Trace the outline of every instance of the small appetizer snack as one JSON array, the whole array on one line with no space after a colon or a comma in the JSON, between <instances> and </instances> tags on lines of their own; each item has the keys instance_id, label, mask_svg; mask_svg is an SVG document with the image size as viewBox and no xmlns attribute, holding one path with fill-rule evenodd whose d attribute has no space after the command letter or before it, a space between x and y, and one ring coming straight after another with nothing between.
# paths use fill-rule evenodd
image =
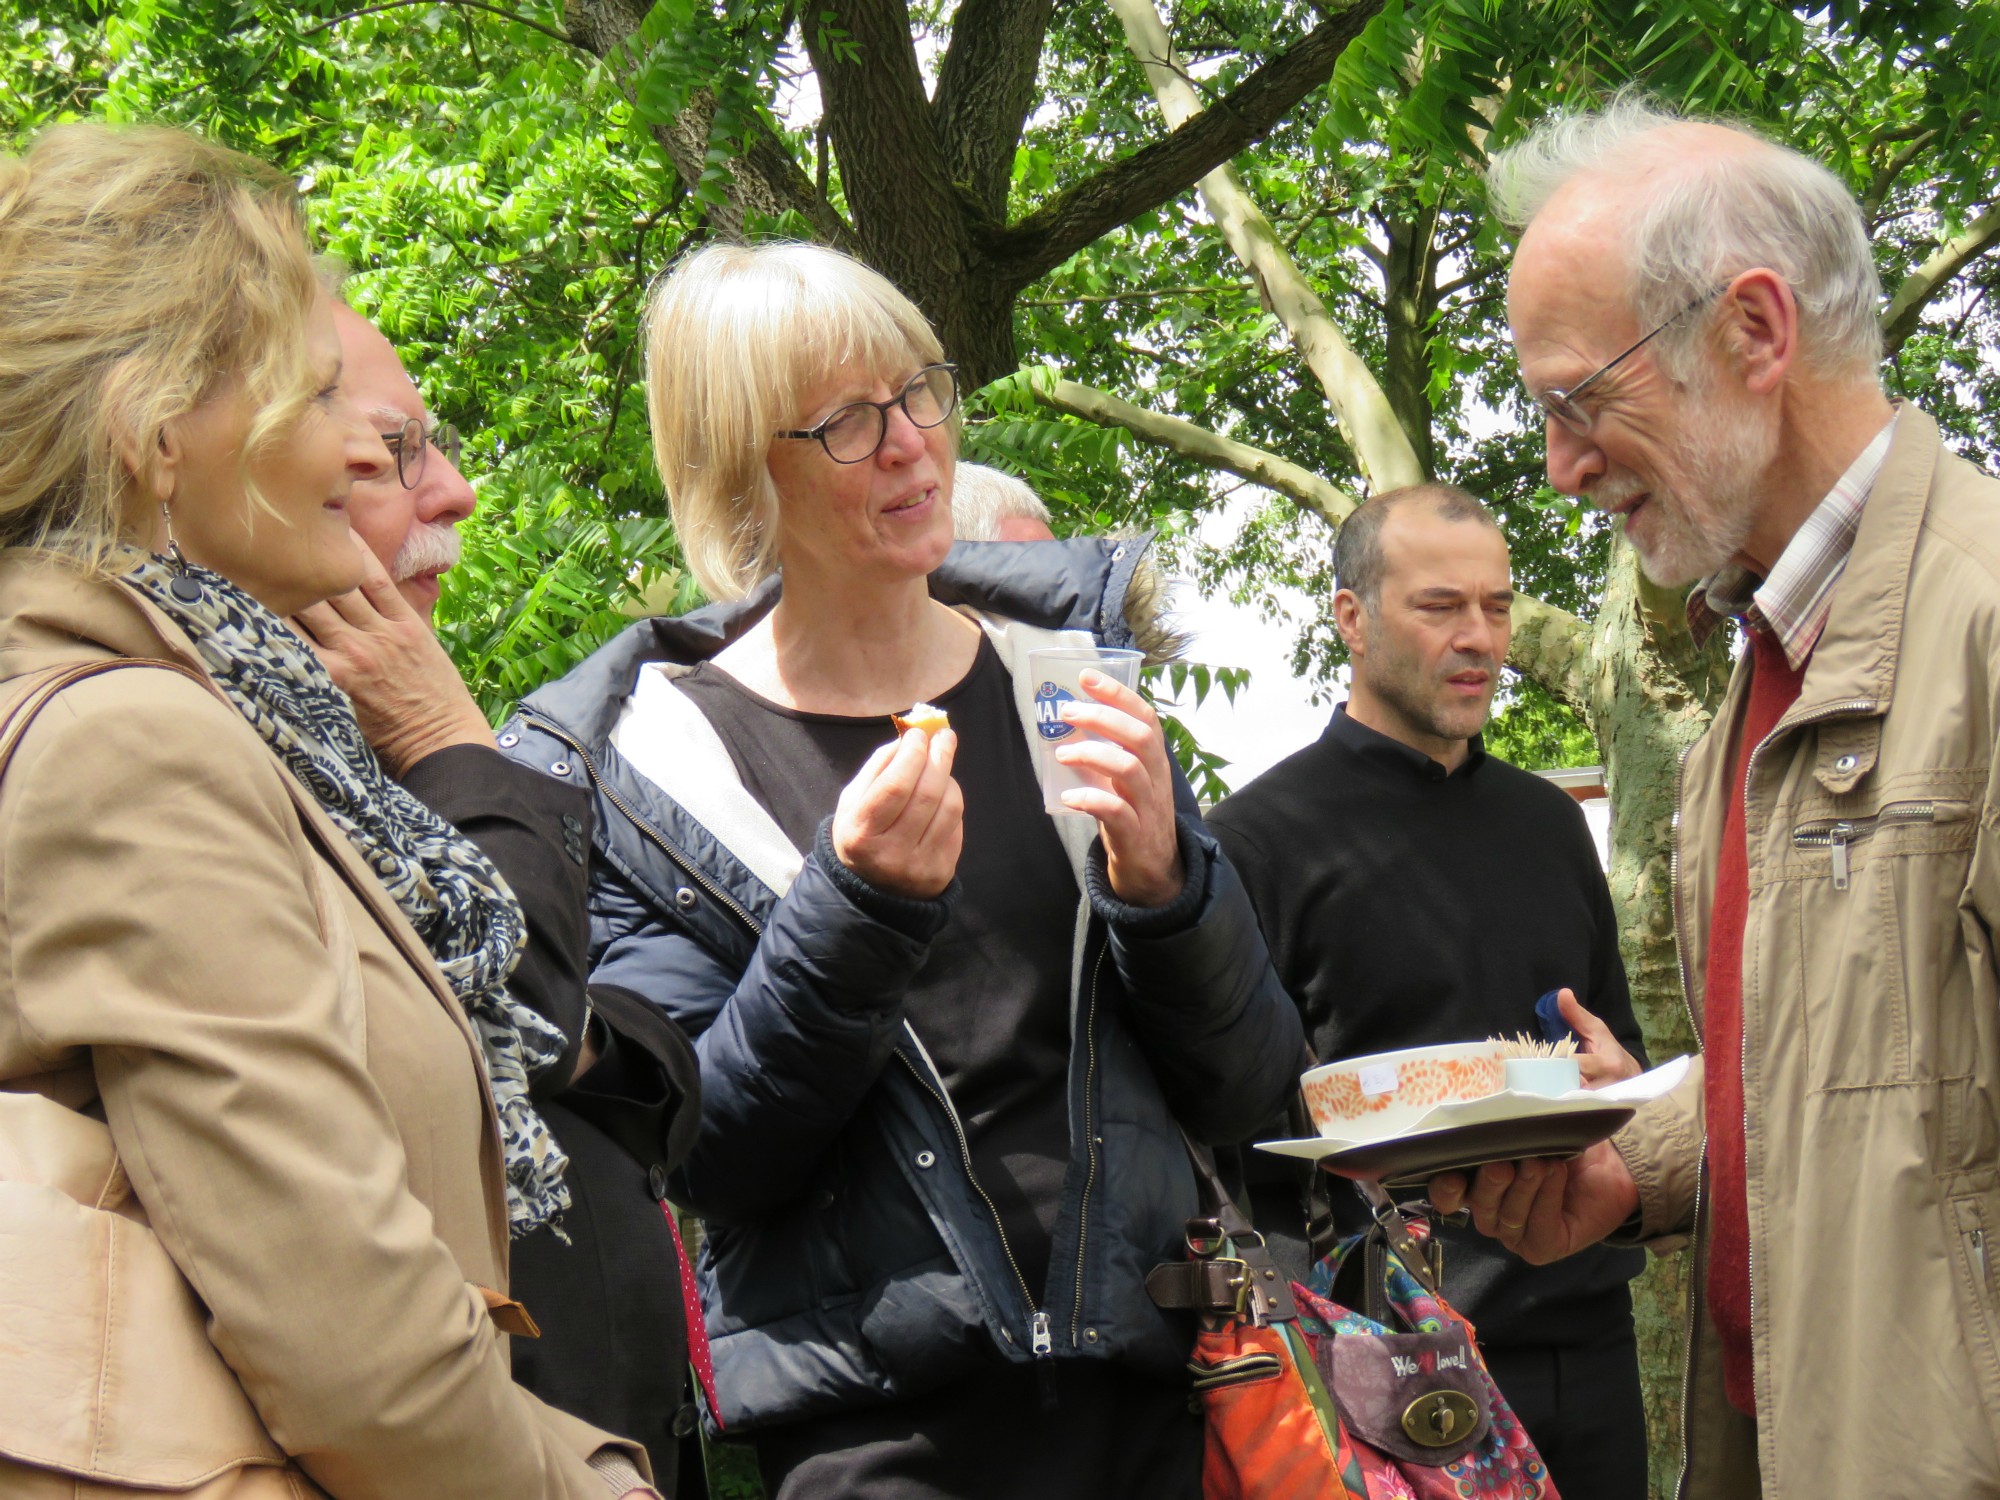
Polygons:
<instances>
[{"instance_id":1,"label":"small appetizer snack","mask_svg":"<svg viewBox=\"0 0 2000 1500\"><path fill-rule=\"evenodd\" d=\"M948 727L948 716L946 711L926 702L918 702L903 714L891 715L892 723L900 734L913 728L922 730L928 735L934 735Z\"/></svg>"}]
</instances>

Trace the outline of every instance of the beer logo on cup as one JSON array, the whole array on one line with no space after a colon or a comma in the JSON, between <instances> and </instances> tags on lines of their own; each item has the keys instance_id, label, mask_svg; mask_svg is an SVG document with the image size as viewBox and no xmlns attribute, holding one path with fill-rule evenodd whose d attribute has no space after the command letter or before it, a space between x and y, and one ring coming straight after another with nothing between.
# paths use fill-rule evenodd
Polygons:
<instances>
[{"instance_id":1,"label":"beer logo on cup","mask_svg":"<svg viewBox=\"0 0 2000 1500\"><path fill-rule=\"evenodd\" d=\"M1043 681L1037 690L1035 704L1037 731L1044 740L1054 742L1066 738L1076 732L1075 727L1060 718L1060 704L1076 700L1072 694L1051 681Z\"/></svg>"}]
</instances>

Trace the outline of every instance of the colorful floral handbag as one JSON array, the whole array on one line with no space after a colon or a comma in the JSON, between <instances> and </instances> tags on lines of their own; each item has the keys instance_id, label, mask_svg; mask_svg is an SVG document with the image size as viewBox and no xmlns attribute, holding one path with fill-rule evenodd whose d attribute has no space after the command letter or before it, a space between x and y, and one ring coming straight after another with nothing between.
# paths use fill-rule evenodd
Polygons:
<instances>
[{"instance_id":1,"label":"colorful floral handbag","mask_svg":"<svg viewBox=\"0 0 2000 1500\"><path fill-rule=\"evenodd\" d=\"M1315 1367L1332 1398L1361 1473L1366 1500L1558 1500L1558 1493L1537 1450L1488 1373L1471 1325L1439 1293L1439 1248L1422 1213L1400 1211L1382 1202L1373 1227L1343 1241L1315 1267L1307 1284L1293 1283L1298 1333L1312 1349Z\"/></svg>"},{"instance_id":2,"label":"colorful floral handbag","mask_svg":"<svg viewBox=\"0 0 2000 1500\"><path fill-rule=\"evenodd\" d=\"M1300 1324L1295 1290L1273 1263L1263 1240L1232 1202L1203 1150L1189 1142L1205 1212L1187 1223L1188 1259L1158 1266L1147 1276L1146 1288L1158 1306L1195 1311L1199 1328L1188 1369L1206 1428L1203 1470L1203 1500L1368 1500L1360 1465Z\"/></svg>"},{"instance_id":3,"label":"colorful floral handbag","mask_svg":"<svg viewBox=\"0 0 2000 1500\"><path fill-rule=\"evenodd\" d=\"M1422 1219L1413 1224L1383 1199L1374 1228L1343 1242L1313 1269L1310 1285L1284 1282L1257 1232L1236 1208L1204 1152L1189 1142L1205 1211L1187 1225L1188 1260L1155 1267L1146 1284L1156 1304L1196 1311L1199 1327L1188 1371L1207 1427L1203 1475L1204 1500L1560 1500L1539 1455L1488 1375L1469 1324L1438 1295L1437 1245ZM1336 1277L1347 1295L1373 1317L1333 1300Z\"/></svg>"}]
</instances>

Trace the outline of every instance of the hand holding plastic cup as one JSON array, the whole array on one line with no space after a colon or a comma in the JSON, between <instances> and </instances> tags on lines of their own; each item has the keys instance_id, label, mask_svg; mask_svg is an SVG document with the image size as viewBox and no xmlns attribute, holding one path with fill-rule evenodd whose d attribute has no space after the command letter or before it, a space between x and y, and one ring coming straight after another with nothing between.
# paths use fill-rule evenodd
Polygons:
<instances>
[{"instance_id":1,"label":"hand holding plastic cup","mask_svg":"<svg viewBox=\"0 0 2000 1500\"><path fill-rule=\"evenodd\" d=\"M1136 650L1100 647L1065 647L1030 651L1028 658L1037 733L1036 754L1045 808L1052 815L1087 816L1061 802L1064 792L1086 788L1108 789L1101 776L1057 762L1054 752L1060 745L1099 737L1061 717L1061 704L1072 701L1096 702L1080 685L1081 672L1092 669L1136 690L1143 653Z\"/></svg>"}]
</instances>

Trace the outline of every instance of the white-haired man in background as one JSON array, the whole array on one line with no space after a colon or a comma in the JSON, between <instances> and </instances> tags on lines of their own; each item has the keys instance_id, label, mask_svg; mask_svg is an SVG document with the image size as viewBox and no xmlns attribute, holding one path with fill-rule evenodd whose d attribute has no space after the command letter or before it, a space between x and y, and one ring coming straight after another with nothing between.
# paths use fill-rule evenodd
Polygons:
<instances>
[{"instance_id":1,"label":"white-haired man in background","mask_svg":"<svg viewBox=\"0 0 2000 1500\"><path fill-rule=\"evenodd\" d=\"M1697 636L1733 616L1747 640L1723 705L1684 763L1674 867L1683 976L1705 1052L1686 1083L1605 1144L1568 1163L1526 1162L1432 1183L1440 1208L1469 1200L1478 1227L1538 1262L1607 1238L1696 1249L1683 1496L1848 1496L2000 1494L2000 1307L1987 1231L2000 1228L2000 793L1993 760L2000 709L2000 485L1953 455L1926 414L1891 404L1880 385L1879 286L1861 213L1851 193L1819 165L1741 129L1672 119L1626 97L1602 113L1558 119L1495 161L1491 180L1499 213L1523 229L1509 281L1509 319L1525 383L1546 414L1550 483L1615 515L1656 582L1696 586L1687 606Z\"/></svg>"},{"instance_id":2,"label":"white-haired man in background","mask_svg":"<svg viewBox=\"0 0 2000 1500\"><path fill-rule=\"evenodd\" d=\"M1026 482L995 468L961 461L955 465L952 504L954 535L960 541L1046 541L1054 539L1048 507Z\"/></svg>"}]
</instances>

